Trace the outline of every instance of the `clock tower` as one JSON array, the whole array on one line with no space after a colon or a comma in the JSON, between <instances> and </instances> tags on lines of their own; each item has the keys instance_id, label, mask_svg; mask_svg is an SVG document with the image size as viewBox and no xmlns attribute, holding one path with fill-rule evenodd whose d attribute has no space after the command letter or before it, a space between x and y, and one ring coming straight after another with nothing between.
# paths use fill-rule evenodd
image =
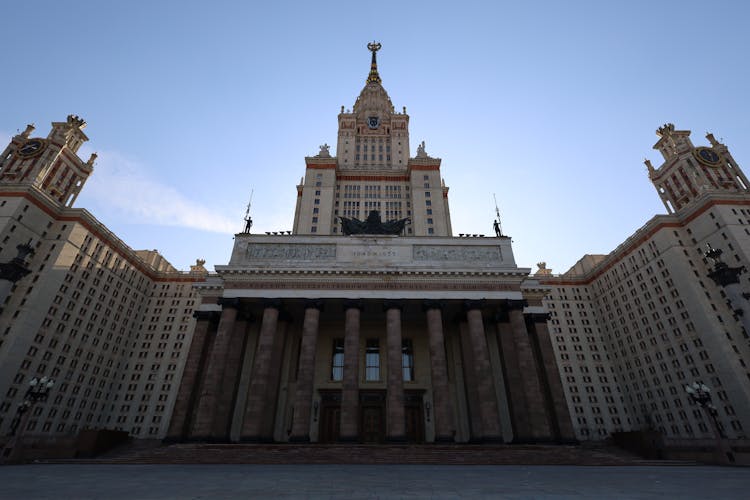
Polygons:
<instances>
[{"instance_id":1,"label":"clock tower","mask_svg":"<svg viewBox=\"0 0 750 500\"><path fill-rule=\"evenodd\" d=\"M710 143L709 147L695 147L690 139L690 130L675 130L674 124L668 123L659 128L656 133L660 140L652 147L659 151L664 158L663 164L655 169L649 160L645 161L650 178L669 213L676 212L706 192L747 193L750 183L729 152L727 147L718 141L710 133L705 136Z\"/></svg>"},{"instance_id":2,"label":"clock tower","mask_svg":"<svg viewBox=\"0 0 750 500\"><path fill-rule=\"evenodd\" d=\"M46 138L29 137L36 127L28 125L22 133L15 136L0 157L0 184L5 185L19 184L26 185L33 185L64 206L71 207L93 169L96 154L92 154L88 161L84 162L77 156L77 152L82 144L88 140L83 131L86 125L85 120L70 114L65 122L52 122L52 129Z\"/></svg>"}]
</instances>

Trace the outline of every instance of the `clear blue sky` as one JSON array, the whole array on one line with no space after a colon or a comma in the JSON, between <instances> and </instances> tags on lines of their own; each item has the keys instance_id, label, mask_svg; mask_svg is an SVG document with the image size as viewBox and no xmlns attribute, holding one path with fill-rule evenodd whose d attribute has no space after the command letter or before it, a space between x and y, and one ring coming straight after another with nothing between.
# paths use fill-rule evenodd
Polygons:
<instances>
[{"instance_id":1,"label":"clear blue sky","mask_svg":"<svg viewBox=\"0 0 750 500\"><path fill-rule=\"evenodd\" d=\"M87 120L90 140L82 154L100 153L94 174L77 201L134 248L158 249L178 268L185 269L200 256L210 265L226 264L252 188L254 228L257 232L291 229L297 183L304 172L304 155L313 155L324 142L335 146L339 106L351 107L367 76L370 57L365 43L376 38L384 46L378 55L382 81L397 109L408 106L412 152L423 139L430 155L443 158L442 173L449 187L454 233L492 233L493 193L497 194L506 233L512 236L518 265L532 267L542 259L556 272L563 272L585 253L608 253L656 213L665 212L641 164L645 156L660 165L654 130L665 121L693 131L693 142L704 146L706 130L723 139L740 165L750 172L750 105L748 99L750 32L748 3L676 1L402 2L164 2L14 2L4 5L0 42L4 55L0 92L0 138L3 142L32 121L45 136L50 124L73 112Z\"/></svg>"}]
</instances>

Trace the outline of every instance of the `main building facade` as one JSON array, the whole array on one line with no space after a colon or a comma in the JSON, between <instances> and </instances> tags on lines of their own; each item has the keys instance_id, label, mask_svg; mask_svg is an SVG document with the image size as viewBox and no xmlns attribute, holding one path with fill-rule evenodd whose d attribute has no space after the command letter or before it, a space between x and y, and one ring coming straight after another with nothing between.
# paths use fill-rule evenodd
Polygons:
<instances>
[{"instance_id":1,"label":"main building facade","mask_svg":"<svg viewBox=\"0 0 750 500\"><path fill-rule=\"evenodd\" d=\"M381 82L376 61L377 44L369 44L373 59L366 83L351 111L340 110L337 157L324 145L317 156L306 158L306 173L299 185L293 232L289 235L237 234L230 263L216 267L218 275L196 287L203 300L168 436L168 440L229 441L371 442L568 441L574 438L541 302L546 290L515 264L509 237L452 238L447 189L440 175L441 160L428 155L422 143L414 157L410 157L407 113L396 112ZM378 234L380 220L411 220L398 234ZM369 221L361 234L342 234L341 218Z\"/></svg>"},{"instance_id":2,"label":"main building facade","mask_svg":"<svg viewBox=\"0 0 750 500\"><path fill-rule=\"evenodd\" d=\"M534 274L516 264L508 236L454 237L440 159L429 155L423 142L412 157L409 142L409 114L396 110L382 84L375 57L380 44L369 44L373 57L366 83L351 110L341 109L335 157L327 145L305 160L306 170L299 185L292 231L287 234L252 234L251 222L235 239L231 260L210 275L199 261L189 273L178 272L155 251L134 251L85 210L71 207L94 167L95 155L84 162L76 153L86 138L78 116L54 124L47 138L32 137L33 126L14 137L0 158L0 263L13 262L18 247L35 250L23 263L27 274L0 281L0 434L9 432L31 377L52 376L57 382L48 401L33 408L24 431L47 436L71 435L84 428L115 428L140 438L222 442L561 442L601 440L618 431L656 429L669 439L711 438L713 419L690 401L683 386L698 381L713 389L718 428L730 439L746 439L750 418L750 356L747 264L750 260L750 184L726 147L709 134L707 146L694 147L688 132L666 125L657 131L664 164L646 168L669 214L655 216L609 255L586 255L566 273L555 277L543 266Z\"/></svg>"}]
</instances>

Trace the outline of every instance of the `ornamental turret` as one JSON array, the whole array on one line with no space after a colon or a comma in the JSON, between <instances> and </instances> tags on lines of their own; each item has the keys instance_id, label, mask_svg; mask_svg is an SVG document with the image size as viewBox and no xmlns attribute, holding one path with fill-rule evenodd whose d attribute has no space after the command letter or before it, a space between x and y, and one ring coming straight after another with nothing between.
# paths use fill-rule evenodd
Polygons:
<instances>
[{"instance_id":1,"label":"ornamental turret","mask_svg":"<svg viewBox=\"0 0 750 500\"><path fill-rule=\"evenodd\" d=\"M52 129L46 138L29 136L35 129L33 125L28 125L24 131L13 138L0 157L0 184L30 184L36 187L58 202L66 206L72 206L88 177L92 172L96 154L92 154L88 161L84 161L76 155L82 144L89 139L83 131L87 123L76 115L68 115L66 122L52 122Z\"/></svg>"},{"instance_id":2,"label":"ornamental turret","mask_svg":"<svg viewBox=\"0 0 750 500\"><path fill-rule=\"evenodd\" d=\"M656 169L649 160L645 161L649 176L668 212L673 213L681 209L705 192L746 193L750 184L742 171L730 154L726 146L715 139L712 133L706 136L710 146L701 146L695 147L690 139L690 130L676 130L673 124L669 123L659 127L656 132L659 139L653 147L663 155L664 162Z\"/></svg>"}]
</instances>

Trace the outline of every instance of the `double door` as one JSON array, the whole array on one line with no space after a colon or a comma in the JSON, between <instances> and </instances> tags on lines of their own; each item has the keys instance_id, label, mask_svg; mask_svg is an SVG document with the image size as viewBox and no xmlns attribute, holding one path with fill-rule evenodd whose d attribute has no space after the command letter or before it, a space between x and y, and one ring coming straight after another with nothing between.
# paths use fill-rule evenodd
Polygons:
<instances>
[{"instance_id":1,"label":"double door","mask_svg":"<svg viewBox=\"0 0 750 500\"><path fill-rule=\"evenodd\" d=\"M370 444L384 443L386 439L386 391L360 391L359 426L360 442ZM340 423L341 417L340 394L328 393L322 399L319 433L319 443L333 443L339 440ZM408 391L405 398L405 436L408 443L424 443L424 415L422 407L422 391L412 393Z\"/></svg>"}]
</instances>

